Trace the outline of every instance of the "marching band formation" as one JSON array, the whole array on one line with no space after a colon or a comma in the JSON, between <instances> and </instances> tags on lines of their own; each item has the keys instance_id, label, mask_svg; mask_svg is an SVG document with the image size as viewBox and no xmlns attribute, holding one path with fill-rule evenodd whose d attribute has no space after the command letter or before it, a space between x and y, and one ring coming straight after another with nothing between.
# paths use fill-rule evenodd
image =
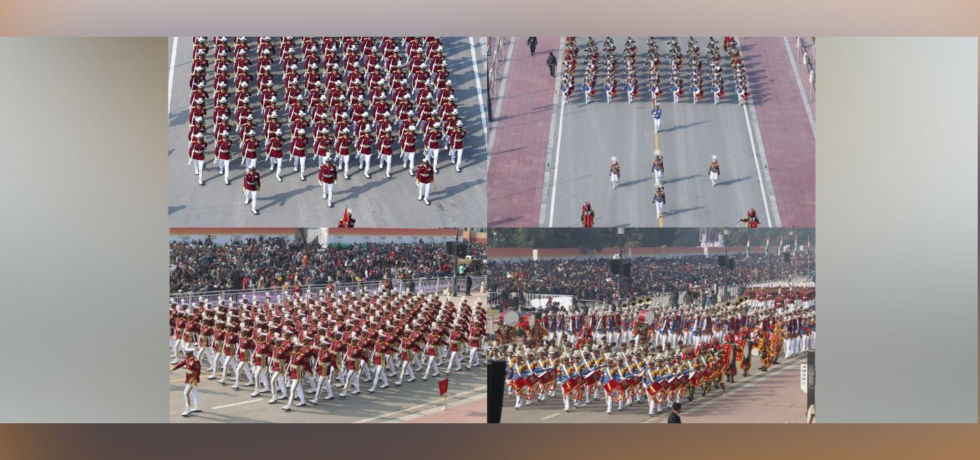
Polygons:
<instances>
[{"instance_id":1,"label":"marching band formation","mask_svg":"<svg viewBox=\"0 0 980 460\"><path fill-rule=\"evenodd\" d=\"M307 157L316 162L317 178L329 207L338 175L350 180L351 156L366 179L370 177L372 159L377 157L379 169L389 178L393 155L397 154L416 182L419 200L427 203L443 149L448 151L451 165L460 173L467 132L459 115L454 88L440 37L305 37L297 38L195 37L191 64L188 157L200 185L204 185L205 160L211 137L213 160L229 186L229 172L236 153L247 172L243 185L246 204L252 203L252 213L256 215L255 198L261 187L258 161L259 151L264 149L269 169L280 183L283 159L287 153L302 182L307 178ZM416 148L422 148L422 163L416 168Z\"/></svg>"},{"instance_id":2,"label":"marching band formation","mask_svg":"<svg viewBox=\"0 0 980 460\"><path fill-rule=\"evenodd\" d=\"M439 300L436 296L387 291L374 294L338 293L328 289L315 296L308 294L305 298L221 301L216 306L203 299L195 305L170 303L170 344L174 366L171 370L186 368L183 417L201 410L197 390L206 361L207 378L236 389L252 387L251 398L270 392L269 405L285 400L282 410L303 406L334 398L333 387L340 388L340 397L359 394L361 382L371 382L369 393L389 387L389 377L395 378L394 386L416 381L416 372L422 372L421 380L479 366L487 351L486 312L480 301L473 307L464 299L457 303Z\"/></svg>"},{"instance_id":3,"label":"marching band formation","mask_svg":"<svg viewBox=\"0 0 980 460\"><path fill-rule=\"evenodd\" d=\"M650 417L659 414L683 398L693 401L698 391L703 397L715 390L726 391L726 383L735 383L736 376L749 377L754 357L760 365L757 369L765 373L782 358L789 358L815 348L815 288L788 284L781 287L748 288L737 300L709 306L688 305L678 308L655 305L650 297L631 300L618 309L600 308L590 311L550 311L537 317L531 313L520 315L510 309L501 314L502 328L497 331L489 352L490 359L506 359L508 363L508 395L515 396L515 410L535 403L546 404L549 399L560 395L566 413L594 401L604 400L607 414L612 414L614 405L621 411L646 400Z\"/></svg>"},{"instance_id":4,"label":"marching band formation","mask_svg":"<svg viewBox=\"0 0 980 460\"><path fill-rule=\"evenodd\" d=\"M714 37L709 37L705 51L701 49L697 39L689 37L685 51L676 37L667 40L666 66L667 84L662 83L660 46L653 36L647 39L646 70L655 131L659 133L662 113L659 101L665 86L669 88L675 105L690 95L691 103L696 104L703 99L705 86L709 81L714 104L722 103L726 95L725 67L730 67L739 104L744 106L749 96L746 68L737 40L733 37L725 37L720 44ZM626 101L630 104L640 96L640 72L637 66L638 47L635 38L627 37L621 55L617 54L616 46L612 37L605 37L600 48L592 37L587 37L584 48L580 48L576 37L567 37L563 45L560 82L561 80L562 104L568 103L574 95L576 88L575 79L580 57L584 65L583 81L580 87L586 105L596 99L601 75L606 104L613 102L618 95L620 62L625 70ZM651 172L655 174L654 200L658 217L663 217L667 203L664 182L665 171L662 151L656 150ZM716 155L712 155L708 174L713 188L719 183L720 167ZM619 188L620 168L614 157L609 174L614 189ZM690 83L685 86L685 76Z\"/></svg>"}]
</instances>

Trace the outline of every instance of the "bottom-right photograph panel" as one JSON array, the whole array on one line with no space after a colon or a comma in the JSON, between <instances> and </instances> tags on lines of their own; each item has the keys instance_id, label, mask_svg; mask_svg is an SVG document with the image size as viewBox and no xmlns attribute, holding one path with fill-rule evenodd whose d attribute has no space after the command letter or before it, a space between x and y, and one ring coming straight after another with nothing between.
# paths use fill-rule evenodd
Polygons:
<instances>
[{"instance_id":1,"label":"bottom-right photograph panel","mask_svg":"<svg viewBox=\"0 0 980 460\"><path fill-rule=\"evenodd\" d=\"M491 318L488 383L488 418L493 423L815 423L816 327L816 231L811 228L560 228L490 229L487 254L488 298Z\"/></svg>"}]
</instances>

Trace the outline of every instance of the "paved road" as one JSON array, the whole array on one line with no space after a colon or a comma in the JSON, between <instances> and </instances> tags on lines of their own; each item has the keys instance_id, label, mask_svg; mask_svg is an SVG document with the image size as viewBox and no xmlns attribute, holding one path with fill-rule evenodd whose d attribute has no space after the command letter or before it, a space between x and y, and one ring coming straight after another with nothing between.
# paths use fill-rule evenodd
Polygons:
<instances>
[{"instance_id":1,"label":"paved road","mask_svg":"<svg viewBox=\"0 0 980 460\"><path fill-rule=\"evenodd\" d=\"M575 227L579 225L579 213L582 202L590 201L597 213L596 226L660 227L652 200L654 181L650 170L655 141L646 71L640 73L640 98L632 104L627 103L625 93L625 71L620 64L618 76L621 90L617 101L607 104L602 90L600 99L585 105L581 90L577 88L572 100L558 110L558 120L551 133L553 140L548 162L555 168L546 176L545 211L541 216L540 226L557 227ZM770 178L756 166L765 164L755 116L751 111L738 106L733 90L730 86L728 99L719 105L713 105L709 93L701 104L693 105L689 98L675 106L667 90L660 100L663 112L659 146L664 155L667 174L666 187L668 206L663 225L672 227L731 226L751 207L758 209L764 225L779 226L779 221L774 212L768 217L762 188L771 189ZM721 182L712 188L707 176L707 165L712 155L717 155L722 167ZM613 190L607 173L611 156L617 156L622 168L619 189ZM645 36L637 39L639 49L638 66L642 69L646 54ZM580 62L576 83L581 84L584 65ZM618 53L622 50L624 38L615 38ZM661 43L662 60L666 52L665 39L658 39ZM697 37L703 49L707 41L707 37ZM734 77L725 74L729 87ZM661 68L662 78L667 79L666 69Z\"/></svg>"},{"instance_id":2,"label":"paved road","mask_svg":"<svg viewBox=\"0 0 980 460\"><path fill-rule=\"evenodd\" d=\"M467 133L462 172L457 174L449 164L448 155L440 155L440 170L430 195L431 207L417 201L417 189L412 176L393 161L391 179L379 173L375 161L370 180L359 174L352 174L349 181L341 180L335 188L334 207L328 209L314 178L302 182L287 164L288 156L283 161L283 183L277 182L260 155L258 164L264 184L258 199L260 216L254 216L244 204L240 186L244 172L238 161L232 161L231 185L225 185L214 164L206 163L205 186L199 186L186 157L187 146L188 86L192 45L189 37L177 38L176 54L172 53L174 38L170 39L173 70L169 114L169 221L171 227L228 227L251 226L306 227L334 227L342 217L345 205L354 209L360 227L398 227L402 228L486 226L486 121L480 101L474 65L481 78L485 79L485 53L481 51L479 37L462 37L445 38L444 45L458 99L460 118L464 120ZM209 152L213 150L213 141L208 135ZM313 173L308 162L307 175Z\"/></svg>"},{"instance_id":3,"label":"paved road","mask_svg":"<svg viewBox=\"0 0 980 460\"><path fill-rule=\"evenodd\" d=\"M726 384L727 393L714 389L706 398L697 393L693 402L682 399L682 419L684 423L703 422L746 423L750 422L767 423L800 422L804 420L806 396L799 388L799 365L806 362L806 354L800 354L789 359L782 359L766 373L758 370L759 363L755 358L749 378L741 378L741 370L736 379L736 384ZM556 392L556 397L550 398L543 403L537 402L518 411L513 408L514 398L505 396L502 423L666 423L669 411L651 418L647 415L648 406L645 401L626 408L621 412L614 410L612 415L606 414L604 398L567 413L563 411L563 401Z\"/></svg>"}]
</instances>

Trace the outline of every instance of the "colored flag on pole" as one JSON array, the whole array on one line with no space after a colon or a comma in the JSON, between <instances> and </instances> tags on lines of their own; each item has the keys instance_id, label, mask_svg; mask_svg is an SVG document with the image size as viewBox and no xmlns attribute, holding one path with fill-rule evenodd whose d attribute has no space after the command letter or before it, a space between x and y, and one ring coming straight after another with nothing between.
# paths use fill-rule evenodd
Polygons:
<instances>
[{"instance_id":1,"label":"colored flag on pole","mask_svg":"<svg viewBox=\"0 0 980 460\"><path fill-rule=\"evenodd\" d=\"M751 239L750 236L747 240L745 251L746 257L750 256L749 255L750 249L750 243Z\"/></svg>"},{"instance_id":2,"label":"colored flag on pole","mask_svg":"<svg viewBox=\"0 0 980 460\"><path fill-rule=\"evenodd\" d=\"M798 247L798 235L795 236L793 251L794 256L795 255Z\"/></svg>"},{"instance_id":3,"label":"colored flag on pole","mask_svg":"<svg viewBox=\"0 0 980 460\"><path fill-rule=\"evenodd\" d=\"M777 252L777 256L781 255L783 248L783 238L784 237L780 236L778 249Z\"/></svg>"},{"instance_id":4,"label":"colored flag on pole","mask_svg":"<svg viewBox=\"0 0 980 460\"><path fill-rule=\"evenodd\" d=\"M765 251L765 255L768 256L769 247L770 241L768 236L767 235L764 251Z\"/></svg>"},{"instance_id":5,"label":"colored flag on pole","mask_svg":"<svg viewBox=\"0 0 980 460\"><path fill-rule=\"evenodd\" d=\"M809 252L810 248L810 238L808 235L807 242L807 249Z\"/></svg>"},{"instance_id":6,"label":"colored flag on pole","mask_svg":"<svg viewBox=\"0 0 980 460\"><path fill-rule=\"evenodd\" d=\"M448 392L449 380L450 379L446 378L438 381L439 393L440 396L443 396Z\"/></svg>"}]
</instances>

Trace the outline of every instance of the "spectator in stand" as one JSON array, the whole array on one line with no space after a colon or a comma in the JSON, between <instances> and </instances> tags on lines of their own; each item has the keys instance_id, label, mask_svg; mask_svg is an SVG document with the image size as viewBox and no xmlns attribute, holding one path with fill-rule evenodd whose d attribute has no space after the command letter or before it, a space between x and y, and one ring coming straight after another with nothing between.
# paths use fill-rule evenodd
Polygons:
<instances>
[{"instance_id":1,"label":"spectator in stand","mask_svg":"<svg viewBox=\"0 0 980 460\"><path fill-rule=\"evenodd\" d=\"M224 244L215 244L211 239L171 242L171 255L170 292L202 292L241 289L256 280L254 287L259 289L283 287L290 290L303 286L333 283L367 282L385 279L407 279L430 277L452 276L454 262L444 250L444 245L439 243L370 243L324 248L317 244L309 244L282 237L260 237L237 240ZM485 260L486 245L472 242L470 251L475 260ZM472 263L473 274L482 274L482 263Z\"/></svg>"}]
</instances>

